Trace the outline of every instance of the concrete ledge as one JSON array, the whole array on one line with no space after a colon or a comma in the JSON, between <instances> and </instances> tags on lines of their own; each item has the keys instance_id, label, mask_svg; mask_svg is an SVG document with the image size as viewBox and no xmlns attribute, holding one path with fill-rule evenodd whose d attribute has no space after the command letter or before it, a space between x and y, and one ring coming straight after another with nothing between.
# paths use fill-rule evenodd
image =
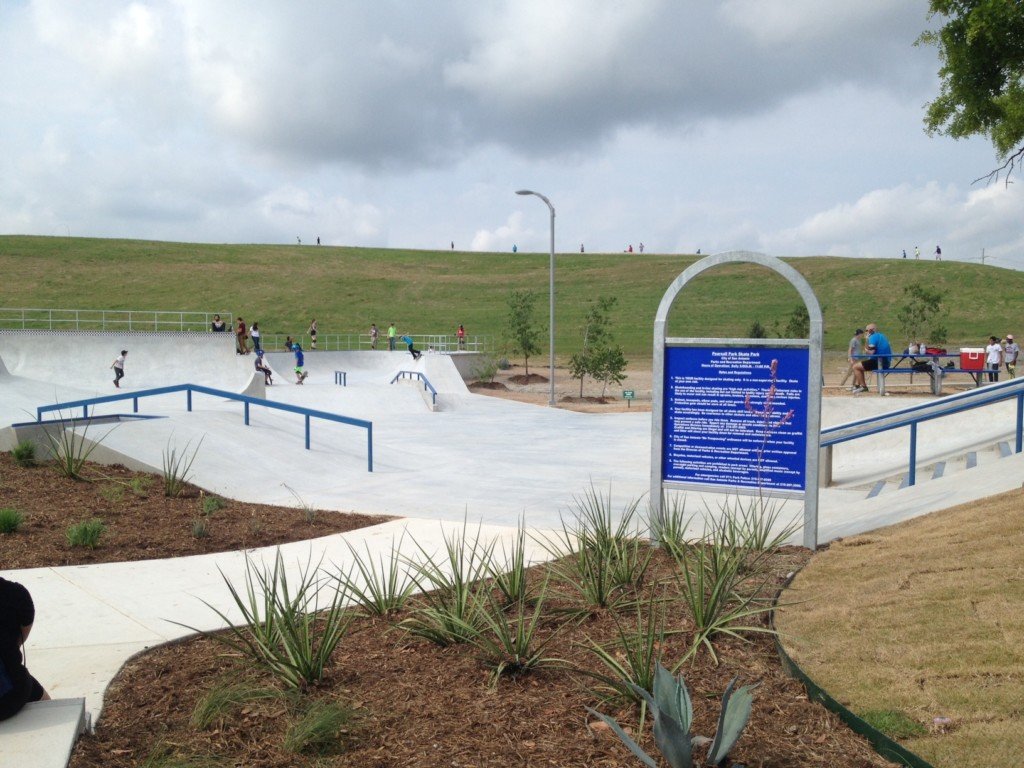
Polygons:
<instances>
[{"instance_id":1,"label":"concrete ledge","mask_svg":"<svg viewBox=\"0 0 1024 768\"><path fill-rule=\"evenodd\" d=\"M84 698L73 698L29 703L13 718L0 722L0 768L66 768L77 737L87 729Z\"/></svg>"}]
</instances>

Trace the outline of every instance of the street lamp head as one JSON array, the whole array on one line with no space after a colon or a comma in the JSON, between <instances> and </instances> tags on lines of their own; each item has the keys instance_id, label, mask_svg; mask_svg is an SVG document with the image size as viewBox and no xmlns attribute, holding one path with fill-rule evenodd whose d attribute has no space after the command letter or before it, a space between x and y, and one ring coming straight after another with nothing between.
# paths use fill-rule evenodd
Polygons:
<instances>
[{"instance_id":1,"label":"street lamp head","mask_svg":"<svg viewBox=\"0 0 1024 768\"><path fill-rule=\"evenodd\" d=\"M530 195L537 194L529 190L519 190L515 193L518 195Z\"/></svg>"}]
</instances>

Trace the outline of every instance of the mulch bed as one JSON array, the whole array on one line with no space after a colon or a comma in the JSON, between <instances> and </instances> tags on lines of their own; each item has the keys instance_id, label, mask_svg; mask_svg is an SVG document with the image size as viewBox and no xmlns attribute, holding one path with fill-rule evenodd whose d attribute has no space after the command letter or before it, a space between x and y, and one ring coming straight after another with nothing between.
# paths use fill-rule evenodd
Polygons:
<instances>
[{"instance_id":1,"label":"mulch bed","mask_svg":"<svg viewBox=\"0 0 1024 768\"><path fill-rule=\"evenodd\" d=\"M467 388L472 391L477 390L485 390L508 391L508 387L503 382L489 381L477 381L467 384Z\"/></svg>"},{"instance_id":2,"label":"mulch bed","mask_svg":"<svg viewBox=\"0 0 1024 768\"><path fill-rule=\"evenodd\" d=\"M545 376L534 373L529 374L516 374L509 376L508 381L511 383L518 385L528 385L542 383L548 383L549 379Z\"/></svg>"},{"instance_id":3,"label":"mulch bed","mask_svg":"<svg viewBox=\"0 0 1024 768\"><path fill-rule=\"evenodd\" d=\"M220 499L221 507L207 514L203 513L204 497L196 487L187 486L178 498L165 497L162 477L125 468L87 463L82 471L88 481L77 481L61 475L53 466L18 467L9 452L0 455L0 508L14 508L22 513L24 521L16 533L0 534L0 568L8 569L74 565L175 557L245 549L310 539L378 524L392 518L272 506ZM67 526L100 518L106 526L96 549L69 546L66 537ZM205 535L195 536L196 528L204 529Z\"/></svg>"},{"instance_id":4,"label":"mulch bed","mask_svg":"<svg viewBox=\"0 0 1024 768\"><path fill-rule=\"evenodd\" d=\"M610 401L608 398L600 396L585 396L581 397L577 396L563 396L560 400L560 402L567 403L587 403L604 405Z\"/></svg>"},{"instance_id":5,"label":"mulch bed","mask_svg":"<svg viewBox=\"0 0 1024 768\"><path fill-rule=\"evenodd\" d=\"M194 639L157 649L128 663L111 687L95 734L81 738L71 761L72 768L138 766L157 753L194 761L172 764L270 767L299 766L346 766L388 768L544 766L604 768L639 765L617 738L583 709L587 704L612 715L635 734L638 710L620 701L602 701L593 680L580 670L600 671L603 667L587 649L591 642L606 644L615 641L617 622L627 625L636 621L635 609L597 610L577 624L556 611L581 607L577 594L561 583L552 582L554 593L546 604L541 636L555 635L545 654L565 660L567 668L530 672L489 686L489 672L473 649L460 645L443 648L408 636L396 626L409 612L386 619L359 617L335 652L324 682L301 695L231 705L205 729L190 724L190 715L207 694L241 680L273 689L274 681L209 638ZM721 695L733 676L742 684L757 682L751 721L726 765L743 764L749 767L828 766L832 768L871 768L890 765L821 706L809 700L802 686L784 674L770 637L751 633L748 643L727 637L716 642L720 665L704 651L681 668L695 704L694 733L710 736L715 732ZM353 716L324 752L291 752L283 747L289 729L312 702L333 702L351 708ZM668 636L661 648L664 660L678 660L688 647L691 625L678 600L666 604ZM808 560L808 551L792 547L775 555L768 591L774 591L789 572ZM647 583L666 577L672 561L659 550ZM648 720L641 744L656 755Z\"/></svg>"}]
</instances>

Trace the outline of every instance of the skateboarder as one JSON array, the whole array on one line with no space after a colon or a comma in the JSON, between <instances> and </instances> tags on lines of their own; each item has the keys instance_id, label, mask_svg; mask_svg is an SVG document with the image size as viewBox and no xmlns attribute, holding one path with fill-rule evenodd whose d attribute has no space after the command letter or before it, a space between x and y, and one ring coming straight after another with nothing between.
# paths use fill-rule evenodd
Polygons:
<instances>
[{"instance_id":1,"label":"skateboarder","mask_svg":"<svg viewBox=\"0 0 1024 768\"><path fill-rule=\"evenodd\" d=\"M125 359L128 353L127 350L122 350L119 355L112 363L110 367L114 370L115 377L114 382L115 387L119 388L119 382L125 375L124 371Z\"/></svg>"},{"instance_id":2,"label":"skateboarder","mask_svg":"<svg viewBox=\"0 0 1024 768\"><path fill-rule=\"evenodd\" d=\"M308 372L303 370L304 364L304 356L303 351L299 343L295 342L291 348L295 355L295 365L294 369L296 376L296 384L303 384L304 380L308 376Z\"/></svg>"},{"instance_id":3,"label":"skateboarder","mask_svg":"<svg viewBox=\"0 0 1024 768\"><path fill-rule=\"evenodd\" d=\"M401 340L407 345L408 350L412 356L414 360L419 360L422 353L414 348L414 344L413 340L410 336L406 334L401 336Z\"/></svg>"}]
</instances>

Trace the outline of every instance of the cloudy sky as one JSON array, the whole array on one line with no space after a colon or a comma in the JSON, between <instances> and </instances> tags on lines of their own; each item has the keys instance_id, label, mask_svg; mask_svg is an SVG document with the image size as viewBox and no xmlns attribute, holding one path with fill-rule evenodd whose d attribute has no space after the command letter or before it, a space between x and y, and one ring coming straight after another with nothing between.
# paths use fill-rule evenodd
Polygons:
<instances>
[{"instance_id":1,"label":"cloudy sky","mask_svg":"<svg viewBox=\"0 0 1024 768\"><path fill-rule=\"evenodd\" d=\"M928 22L926 0L288 0L0 0L0 233L116 237L209 242L295 242L394 247L547 250L548 214L541 200L513 194L524 187L546 193L557 209L557 250L619 251L641 242L656 253L750 249L780 255L832 254L859 257L894 257L917 246L928 259L940 243L946 259L979 260L983 249L994 265L1024 269L1024 184L971 184L999 163L988 141L930 138L923 132L923 107L938 91L936 51L912 45Z\"/></svg>"}]
</instances>

